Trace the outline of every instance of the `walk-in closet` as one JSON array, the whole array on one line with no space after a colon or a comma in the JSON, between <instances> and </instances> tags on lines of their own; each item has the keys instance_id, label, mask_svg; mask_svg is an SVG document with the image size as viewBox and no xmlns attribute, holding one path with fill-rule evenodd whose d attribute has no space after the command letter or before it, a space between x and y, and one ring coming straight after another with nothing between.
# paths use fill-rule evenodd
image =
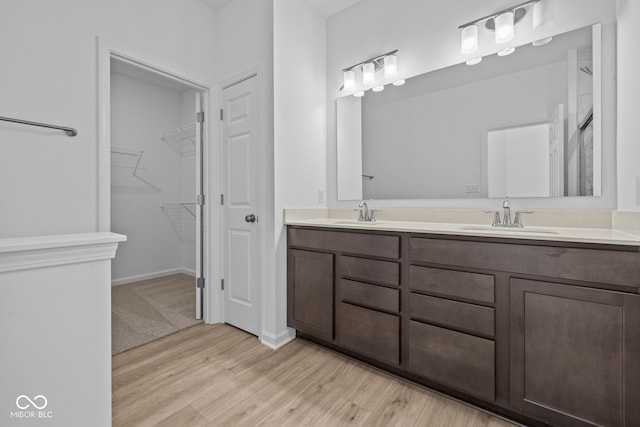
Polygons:
<instances>
[{"instance_id":1,"label":"walk-in closet","mask_svg":"<svg viewBox=\"0 0 640 427\"><path fill-rule=\"evenodd\" d=\"M118 248L118 256L112 265L112 352L116 354L201 322L196 317L196 286L197 250L199 235L197 224L199 217L196 197L200 172L197 163L199 145L196 112L199 93L187 85L116 59L111 59L111 128L111 231L127 235L127 240Z\"/></svg>"}]
</instances>

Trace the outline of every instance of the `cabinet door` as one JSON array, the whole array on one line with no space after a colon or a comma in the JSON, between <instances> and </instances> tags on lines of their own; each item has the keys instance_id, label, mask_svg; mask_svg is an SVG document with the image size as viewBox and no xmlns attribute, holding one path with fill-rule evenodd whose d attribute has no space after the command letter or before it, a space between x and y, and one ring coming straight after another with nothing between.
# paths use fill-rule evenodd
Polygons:
<instances>
[{"instance_id":1,"label":"cabinet door","mask_svg":"<svg viewBox=\"0 0 640 427\"><path fill-rule=\"evenodd\" d=\"M528 280L510 279L511 353L510 365L511 403L518 409L557 426L597 425L608 426L640 426L640 303L637 295Z\"/></svg>"},{"instance_id":2,"label":"cabinet door","mask_svg":"<svg viewBox=\"0 0 640 427\"><path fill-rule=\"evenodd\" d=\"M298 250L288 250L288 325L300 331L327 340L333 340L334 257L332 254Z\"/></svg>"}]
</instances>

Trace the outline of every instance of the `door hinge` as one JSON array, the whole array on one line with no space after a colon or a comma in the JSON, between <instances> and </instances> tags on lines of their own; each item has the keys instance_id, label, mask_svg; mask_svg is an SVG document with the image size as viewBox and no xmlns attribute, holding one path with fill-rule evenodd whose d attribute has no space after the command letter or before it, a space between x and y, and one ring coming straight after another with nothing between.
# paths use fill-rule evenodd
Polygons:
<instances>
[{"instance_id":1,"label":"door hinge","mask_svg":"<svg viewBox=\"0 0 640 427\"><path fill-rule=\"evenodd\" d=\"M223 109L220 109L220 119L222 122L224 118L224 114Z\"/></svg>"},{"instance_id":2,"label":"door hinge","mask_svg":"<svg viewBox=\"0 0 640 427\"><path fill-rule=\"evenodd\" d=\"M196 283L197 288L204 289L205 287L205 279L202 277L198 277Z\"/></svg>"},{"instance_id":3,"label":"door hinge","mask_svg":"<svg viewBox=\"0 0 640 427\"><path fill-rule=\"evenodd\" d=\"M224 194L221 194L220 197L220 204L223 205L224 205Z\"/></svg>"},{"instance_id":4,"label":"door hinge","mask_svg":"<svg viewBox=\"0 0 640 427\"><path fill-rule=\"evenodd\" d=\"M221 290L224 290L224 279L221 279Z\"/></svg>"},{"instance_id":5,"label":"door hinge","mask_svg":"<svg viewBox=\"0 0 640 427\"><path fill-rule=\"evenodd\" d=\"M205 198L204 194L198 194L196 200L196 204L199 206L203 206L205 203Z\"/></svg>"},{"instance_id":6,"label":"door hinge","mask_svg":"<svg viewBox=\"0 0 640 427\"><path fill-rule=\"evenodd\" d=\"M196 120L199 124L200 123L204 122L204 112L197 112L196 115Z\"/></svg>"}]
</instances>

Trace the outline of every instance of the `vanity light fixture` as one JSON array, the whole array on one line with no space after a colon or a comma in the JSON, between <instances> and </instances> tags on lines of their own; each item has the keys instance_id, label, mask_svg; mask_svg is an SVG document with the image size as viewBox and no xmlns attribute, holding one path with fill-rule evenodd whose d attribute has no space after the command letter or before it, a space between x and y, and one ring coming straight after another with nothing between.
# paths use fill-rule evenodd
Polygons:
<instances>
[{"instance_id":1,"label":"vanity light fixture","mask_svg":"<svg viewBox=\"0 0 640 427\"><path fill-rule=\"evenodd\" d=\"M395 86L400 86L405 84L405 79L399 79L401 80L394 81L393 84Z\"/></svg>"},{"instance_id":2,"label":"vanity light fixture","mask_svg":"<svg viewBox=\"0 0 640 427\"><path fill-rule=\"evenodd\" d=\"M550 0L540 0L534 4L533 9L533 28L535 29L552 25L554 22L554 13L552 5Z\"/></svg>"},{"instance_id":3,"label":"vanity light fixture","mask_svg":"<svg viewBox=\"0 0 640 427\"><path fill-rule=\"evenodd\" d=\"M481 61L482 63L482 57L478 57L466 61L466 64L469 65L475 65L480 63Z\"/></svg>"},{"instance_id":4,"label":"vanity light fixture","mask_svg":"<svg viewBox=\"0 0 640 427\"><path fill-rule=\"evenodd\" d=\"M461 28L461 54L469 54L475 52L478 48L478 26L474 24Z\"/></svg>"},{"instance_id":5,"label":"vanity light fixture","mask_svg":"<svg viewBox=\"0 0 640 427\"><path fill-rule=\"evenodd\" d=\"M353 96L359 98L359 97L363 97L365 94L365 92L363 91L358 91L353 94Z\"/></svg>"},{"instance_id":6,"label":"vanity light fixture","mask_svg":"<svg viewBox=\"0 0 640 427\"><path fill-rule=\"evenodd\" d=\"M372 62L368 62L370 63L367 63L362 66L363 74L363 84L366 85L370 85L375 83L375 64Z\"/></svg>"},{"instance_id":7,"label":"vanity light fixture","mask_svg":"<svg viewBox=\"0 0 640 427\"><path fill-rule=\"evenodd\" d=\"M374 92L380 92L384 90L384 85L380 85L380 86L373 87L372 90Z\"/></svg>"},{"instance_id":8,"label":"vanity light fixture","mask_svg":"<svg viewBox=\"0 0 640 427\"><path fill-rule=\"evenodd\" d=\"M391 79L395 79L398 75L397 56L398 49L368 59L359 63L343 69L343 85L340 90L352 91L356 89L356 71L361 70L362 74L362 82L363 88L354 94L354 96L363 96L365 90L373 87L376 92L384 89L384 84L389 83ZM382 69L385 81L381 82L376 82L376 74ZM403 84L405 80L398 79L393 82L396 85Z\"/></svg>"},{"instance_id":9,"label":"vanity light fixture","mask_svg":"<svg viewBox=\"0 0 640 427\"><path fill-rule=\"evenodd\" d=\"M502 44L506 43L510 41L514 38L514 34L515 16L514 12L510 11L499 14L494 18L495 26L495 40L496 44Z\"/></svg>"},{"instance_id":10,"label":"vanity light fixture","mask_svg":"<svg viewBox=\"0 0 640 427\"><path fill-rule=\"evenodd\" d=\"M397 76L397 57L395 54L391 54L384 57L384 77L389 79Z\"/></svg>"},{"instance_id":11,"label":"vanity light fixture","mask_svg":"<svg viewBox=\"0 0 640 427\"><path fill-rule=\"evenodd\" d=\"M353 90L355 87L355 71L351 70L346 70L348 71L344 71L344 89L347 90Z\"/></svg>"},{"instance_id":12,"label":"vanity light fixture","mask_svg":"<svg viewBox=\"0 0 640 427\"><path fill-rule=\"evenodd\" d=\"M525 16L530 9L533 9L533 29L543 26L553 24L553 0L529 0L514 6L483 17L459 26L461 34L461 53L466 54L470 54L476 52L478 48L478 33L481 23L488 31L495 31L494 39L496 44L504 44L513 40L515 33L515 27Z\"/></svg>"}]
</instances>

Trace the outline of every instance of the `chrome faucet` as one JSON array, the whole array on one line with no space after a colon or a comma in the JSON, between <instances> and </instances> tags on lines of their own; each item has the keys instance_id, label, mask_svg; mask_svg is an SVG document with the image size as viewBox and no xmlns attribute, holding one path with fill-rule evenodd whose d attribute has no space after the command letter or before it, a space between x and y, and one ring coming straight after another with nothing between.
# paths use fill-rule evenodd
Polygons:
<instances>
[{"instance_id":1,"label":"chrome faucet","mask_svg":"<svg viewBox=\"0 0 640 427\"><path fill-rule=\"evenodd\" d=\"M361 209L353 209L359 212L358 219L356 220L363 222L375 222L376 220L375 216L375 212L379 212L381 209L369 209L368 205L367 205L366 201L363 201L357 206Z\"/></svg>"},{"instance_id":2,"label":"chrome faucet","mask_svg":"<svg viewBox=\"0 0 640 427\"><path fill-rule=\"evenodd\" d=\"M368 221L370 220L370 216L368 206L365 200L358 204L359 209L360 207L359 212L358 221Z\"/></svg>"},{"instance_id":3,"label":"chrome faucet","mask_svg":"<svg viewBox=\"0 0 640 427\"><path fill-rule=\"evenodd\" d=\"M483 212L493 214L493 221L491 225L492 227L513 228L524 228L521 215L524 214L530 214L534 212L531 210L518 210L515 214L515 218L512 223L511 214L510 201L507 199L505 199L502 204L503 210L503 218L501 221L499 211L487 210Z\"/></svg>"},{"instance_id":4,"label":"chrome faucet","mask_svg":"<svg viewBox=\"0 0 640 427\"><path fill-rule=\"evenodd\" d=\"M510 203L508 199L505 199L502 205L504 213L503 214L503 219L502 226L506 227L510 227L512 225L511 218Z\"/></svg>"}]
</instances>

